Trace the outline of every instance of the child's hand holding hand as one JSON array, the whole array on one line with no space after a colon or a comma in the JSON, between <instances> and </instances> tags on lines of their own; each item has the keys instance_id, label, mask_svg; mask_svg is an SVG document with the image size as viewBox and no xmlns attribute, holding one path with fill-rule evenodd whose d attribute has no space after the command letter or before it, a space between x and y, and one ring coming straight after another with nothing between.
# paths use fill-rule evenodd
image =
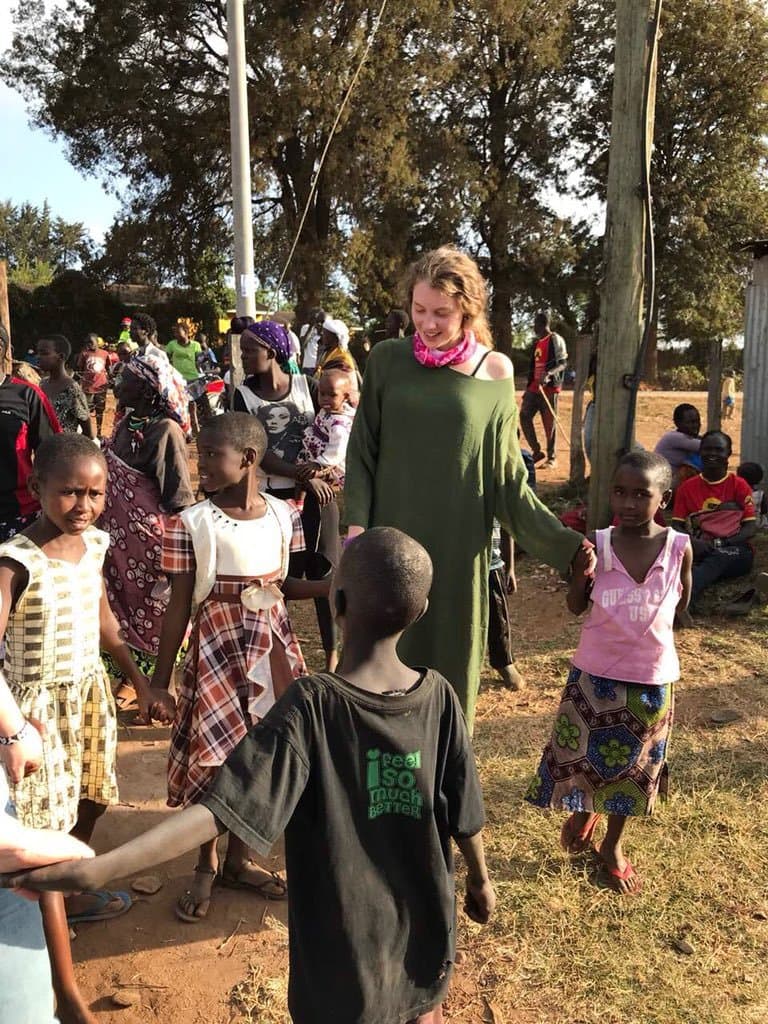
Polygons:
<instances>
[{"instance_id":1,"label":"child's hand holding hand","mask_svg":"<svg viewBox=\"0 0 768 1024\"><path fill-rule=\"evenodd\" d=\"M145 676L141 675L141 684L135 686L139 708L138 720L143 724L150 725L153 719L162 723L168 723L172 721L175 713L175 700L168 690L160 687L153 687L151 681Z\"/></svg>"},{"instance_id":2,"label":"child's hand holding hand","mask_svg":"<svg viewBox=\"0 0 768 1024\"><path fill-rule=\"evenodd\" d=\"M466 892L464 908L465 912L470 919L480 924L486 924L492 915L496 902L496 896L488 876L481 880L475 880L468 873L466 884Z\"/></svg>"},{"instance_id":3,"label":"child's hand holding hand","mask_svg":"<svg viewBox=\"0 0 768 1024\"><path fill-rule=\"evenodd\" d=\"M306 483L317 476L319 471L319 467L316 463L308 462L297 466L296 480L301 483Z\"/></svg>"},{"instance_id":4,"label":"child's hand holding hand","mask_svg":"<svg viewBox=\"0 0 768 1024\"><path fill-rule=\"evenodd\" d=\"M574 577L589 577L593 576L597 565L597 559L595 553L594 546L585 538L575 556L571 564Z\"/></svg>"},{"instance_id":5,"label":"child's hand holding hand","mask_svg":"<svg viewBox=\"0 0 768 1024\"><path fill-rule=\"evenodd\" d=\"M334 489L326 482L318 477L309 481L307 487L307 491L312 491L315 495L321 508L330 504L334 498Z\"/></svg>"},{"instance_id":6,"label":"child's hand holding hand","mask_svg":"<svg viewBox=\"0 0 768 1024\"><path fill-rule=\"evenodd\" d=\"M149 713L153 719L165 724L170 724L173 720L175 716L176 704L173 695L167 690L159 688L151 688L149 692Z\"/></svg>"}]
</instances>

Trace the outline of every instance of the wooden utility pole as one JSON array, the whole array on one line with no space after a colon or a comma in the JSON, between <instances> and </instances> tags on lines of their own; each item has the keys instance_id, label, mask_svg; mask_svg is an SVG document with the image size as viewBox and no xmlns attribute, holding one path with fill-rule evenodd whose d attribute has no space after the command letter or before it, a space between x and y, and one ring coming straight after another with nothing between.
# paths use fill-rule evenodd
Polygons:
<instances>
[{"instance_id":1,"label":"wooden utility pole","mask_svg":"<svg viewBox=\"0 0 768 1024\"><path fill-rule=\"evenodd\" d=\"M654 12L658 13L658 0L616 0L616 40L604 255L604 273L601 292L596 392L595 423L589 505L589 527L593 528L610 523L609 493L618 453L624 448L625 430L635 397L628 385L635 377L642 337L642 314L645 279L645 240L646 216L643 195L643 152L649 165L655 100L656 46L650 29ZM648 101L644 111L646 88Z\"/></svg>"},{"instance_id":2,"label":"wooden utility pole","mask_svg":"<svg viewBox=\"0 0 768 1024\"><path fill-rule=\"evenodd\" d=\"M579 489L584 487L586 472L586 462L582 424L585 386L587 380L592 340L592 335L581 335L576 338L574 363L575 375L572 408L570 443L570 464L569 483Z\"/></svg>"},{"instance_id":3,"label":"wooden utility pole","mask_svg":"<svg viewBox=\"0 0 768 1024\"><path fill-rule=\"evenodd\" d=\"M0 260L0 322L6 329L10 338L11 334L7 274L7 264L5 260ZM12 358L11 345L9 344L4 365L0 369L3 373L7 374L11 373L12 367Z\"/></svg>"},{"instance_id":4,"label":"wooden utility pole","mask_svg":"<svg viewBox=\"0 0 768 1024\"><path fill-rule=\"evenodd\" d=\"M753 254L752 278L746 290L743 401L740 456L743 461L756 461L765 468L768 464L768 239L754 241L745 246Z\"/></svg>"},{"instance_id":5,"label":"wooden utility pole","mask_svg":"<svg viewBox=\"0 0 768 1024\"><path fill-rule=\"evenodd\" d=\"M721 338L710 340L708 347L708 392L707 415L707 430L719 430L721 426L721 400L723 343Z\"/></svg>"}]
</instances>

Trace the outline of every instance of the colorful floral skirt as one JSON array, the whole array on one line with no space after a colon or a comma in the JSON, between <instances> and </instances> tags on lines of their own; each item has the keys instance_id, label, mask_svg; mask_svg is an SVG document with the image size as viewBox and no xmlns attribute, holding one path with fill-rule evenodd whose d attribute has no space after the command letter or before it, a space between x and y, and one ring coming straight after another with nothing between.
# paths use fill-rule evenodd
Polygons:
<instances>
[{"instance_id":1,"label":"colorful floral skirt","mask_svg":"<svg viewBox=\"0 0 768 1024\"><path fill-rule=\"evenodd\" d=\"M573 666L570 672L556 716L551 737L544 750L538 770L528 789L525 799L536 806L574 812L610 813L626 816L651 814L658 794L666 792L667 771L666 757L672 725L674 704L672 684L661 686L636 684L590 675Z\"/></svg>"}]
</instances>

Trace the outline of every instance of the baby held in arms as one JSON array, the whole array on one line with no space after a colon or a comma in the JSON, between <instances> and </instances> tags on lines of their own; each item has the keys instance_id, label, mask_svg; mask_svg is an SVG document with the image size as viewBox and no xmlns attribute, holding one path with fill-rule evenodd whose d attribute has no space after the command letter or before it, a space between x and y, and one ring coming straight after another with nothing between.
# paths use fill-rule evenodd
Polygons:
<instances>
[{"instance_id":1,"label":"baby held in arms","mask_svg":"<svg viewBox=\"0 0 768 1024\"><path fill-rule=\"evenodd\" d=\"M305 483L312 478L321 477L335 488L343 489L346 452L358 398L355 376L353 372L342 368L331 367L324 370L318 384L318 394L319 410L313 422L305 431L302 451L299 457L298 482Z\"/></svg>"}]
</instances>

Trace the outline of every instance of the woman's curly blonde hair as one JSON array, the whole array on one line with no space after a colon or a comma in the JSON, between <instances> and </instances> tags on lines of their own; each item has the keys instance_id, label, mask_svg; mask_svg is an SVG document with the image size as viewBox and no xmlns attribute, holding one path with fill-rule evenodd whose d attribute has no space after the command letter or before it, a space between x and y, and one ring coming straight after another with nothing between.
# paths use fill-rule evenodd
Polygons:
<instances>
[{"instance_id":1,"label":"woman's curly blonde hair","mask_svg":"<svg viewBox=\"0 0 768 1024\"><path fill-rule=\"evenodd\" d=\"M407 301L407 309L411 309L415 285L421 281L449 296L457 298L462 311L465 328L472 330L480 343L489 348L494 348L487 317L488 293L486 283L475 261L451 245L446 245L424 254L407 269L401 288Z\"/></svg>"}]
</instances>

